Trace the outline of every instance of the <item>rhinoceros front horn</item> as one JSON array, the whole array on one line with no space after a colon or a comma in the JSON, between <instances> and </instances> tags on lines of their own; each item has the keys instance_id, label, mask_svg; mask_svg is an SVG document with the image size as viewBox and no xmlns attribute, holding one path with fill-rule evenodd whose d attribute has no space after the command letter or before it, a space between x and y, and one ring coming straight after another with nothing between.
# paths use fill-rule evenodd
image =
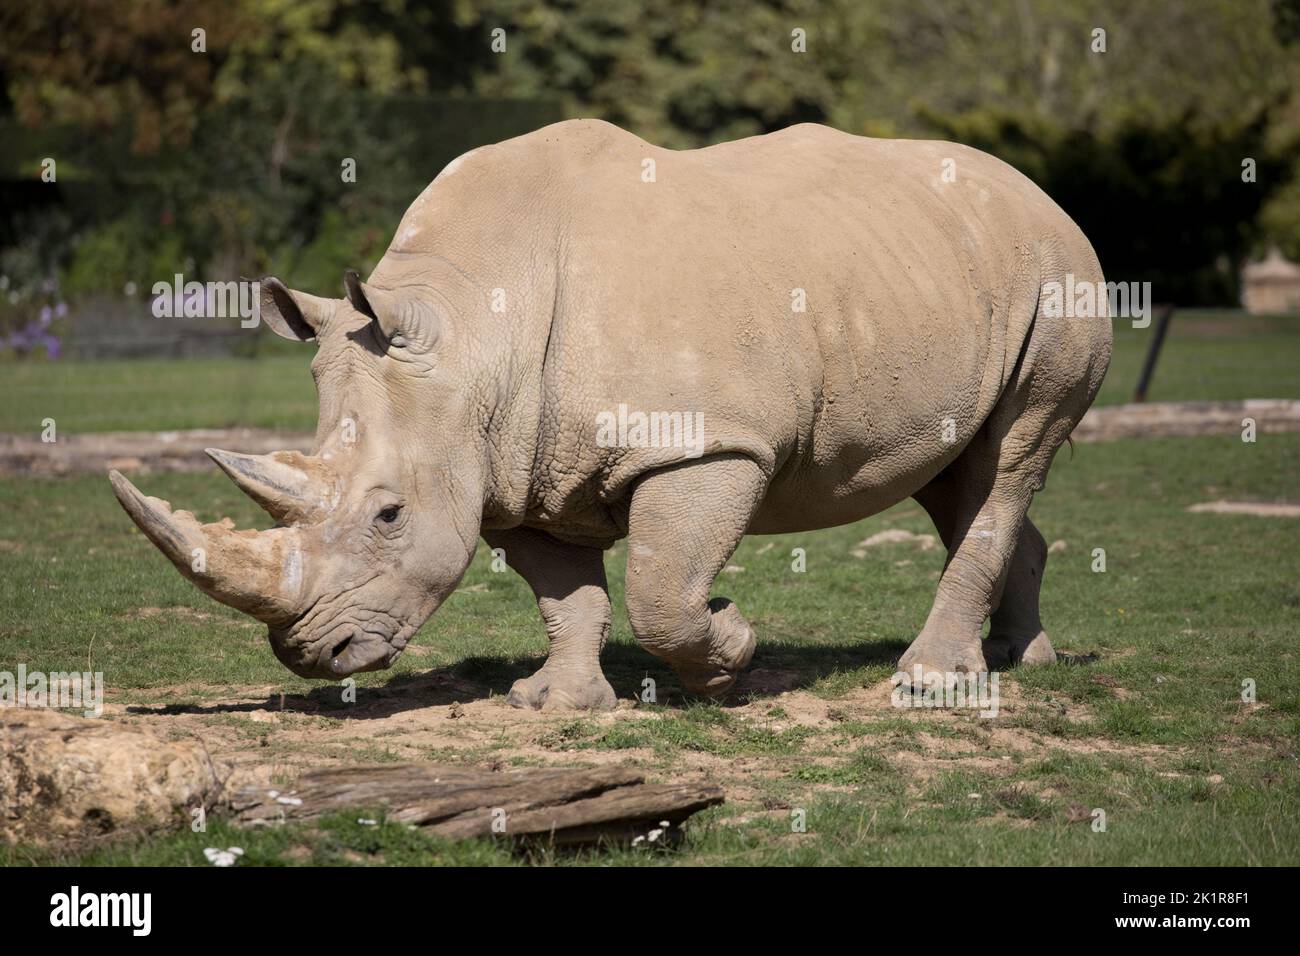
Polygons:
<instances>
[{"instance_id":1,"label":"rhinoceros front horn","mask_svg":"<svg viewBox=\"0 0 1300 956\"><path fill-rule=\"evenodd\" d=\"M255 501L276 520L289 525L316 520L332 507L335 491L333 477L323 462L292 451L281 451L266 455L248 455L208 448L206 452L243 492Z\"/></svg>"},{"instance_id":2,"label":"rhinoceros front horn","mask_svg":"<svg viewBox=\"0 0 1300 956\"><path fill-rule=\"evenodd\" d=\"M138 527L189 580L214 599L272 625L282 625L296 616L302 573L298 532L291 528L278 528L265 531L236 531L230 518L214 524L201 524L187 511L173 512L168 502L144 495L118 471L111 471L109 477L119 502Z\"/></svg>"}]
</instances>

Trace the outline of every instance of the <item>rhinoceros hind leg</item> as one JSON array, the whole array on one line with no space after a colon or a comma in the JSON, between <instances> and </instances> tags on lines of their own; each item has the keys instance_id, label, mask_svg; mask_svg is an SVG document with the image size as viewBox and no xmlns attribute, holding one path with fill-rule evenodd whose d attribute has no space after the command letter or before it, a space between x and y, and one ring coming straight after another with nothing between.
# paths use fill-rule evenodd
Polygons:
<instances>
[{"instance_id":1,"label":"rhinoceros hind leg","mask_svg":"<svg viewBox=\"0 0 1300 956\"><path fill-rule=\"evenodd\" d=\"M1046 555L1045 541L1026 516L1035 493L1042 488L1053 457L1091 400L1088 381L1081 381L1063 400L1051 391L1051 375L1022 377L1022 387L1008 393L983 428L949 467L913 497L928 510L949 552L932 610L922 631L900 660L899 670L910 677L920 665L923 674L979 671L1008 664L1053 662L1056 658L1038 617L1038 597ZM991 641L981 641L983 623L992 616Z\"/></svg>"},{"instance_id":2,"label":"rhinoceros hind leg","mask_svg":"<svg viewBox=\"0 0 1300 956\"><path fill-rule=\"evenodd\" d=\"M745 457L728 455L670 467L644 476L634 490L629 515L626 603L635 638L646 649L670 663L689 692L714 698L727 692L751 659L756 645L754 632L738 609L728 598L708 598L714 580L736 549L763 495L767 482L758 464Z\"/></svg>"},{"instance_id":3,"label":"rhinoceros hind leg","mask_svg":"<svg viewBox=\"0 0 1300 956\"><path fill-rule=\"evenodd\" d=\"M1034 496L1044 485L1053 457L1086 411L1099 385L1105 363L1095 367L1094 358L1110 335L1108 322L1084 323L1039 312L996 407L955 460L915 497L929 511L949 551L933 607L922 631L900 661L900 670L910 675L919 664L925 673L982 670L991 664L1048 662L1055 656L1038 620L1038 596L1046 554L1043 538L1025 518ZM981 642L983 623L992 615L991 641Z\"/></svg>"},{"instance_id":4,"label":"rhinoceros hind leg","mask_svg":"<svg viewBox=\"0 0 1300 956\"><path fill-rule=\"evenodd\" d=\"M1041 480L1037 457L1028 467L1010 468L999 458L1004 444L987 433L976 438L942 474L914 496L930 514L949 552L932 608L923 629L901 658L898 667L910 684L919 666L923 681L936 672L949 682L958 674L983 672L1001 662L986 659L986 651L1010 656L1009 638L1013 623L1018 631L1026 626L1027 596L1020 592L1020 577L1015 578L1016 592L1002 621L1007 627L993 646L986 646L982 639L983 624L1000 604L1018 553L1029 504ZM1020 449L1024 431L1032 427L1029 420L1014 422L1007 444ZM1036 619L1037 591L1031 596Z\"/></svg>"},{"instance_id":5,"label":"rhinoceros hind leg","mask_svg":"<svg viewBox=\"0 0 1300 956\"><path fill-rule=\"evenodd\" d=\"M1048 553L1044 537L1027 517L1024 522L1003 590L1001 603L991 616L990 632L982 647L989 667L997 669L1018 665L1038 665L1056 663L1056 654L1043 628L1039 613L1039 595Z\"/></svg>"},{"instance_id":6,"label":"rhinoceros hind leg","mask_svg":"<svg viewBox=\"0 0 1300 956\"><path fill-rule=\"evenodd\" d=\"M483 537L493 549L503 549L506 563L517 571L533 589L551 643L547 661L534 675L514 682L506 702L515 707L545 710L614 709L617 696L604 676L598 659L609 633L611 615L601 550L563 542L540 531L523 527L502 531L485 531Z\"/></svg>"}]
</instances>

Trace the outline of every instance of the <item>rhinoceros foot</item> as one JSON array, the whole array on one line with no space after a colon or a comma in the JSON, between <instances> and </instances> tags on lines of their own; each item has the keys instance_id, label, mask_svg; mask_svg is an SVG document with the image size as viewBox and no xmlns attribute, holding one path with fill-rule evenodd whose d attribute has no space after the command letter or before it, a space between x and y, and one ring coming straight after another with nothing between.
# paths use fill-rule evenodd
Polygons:
<instances>
[{"instance_id":1,"label":"rhinoceros foot","mask_svg":"<svg viewBox=\"0 0 1300 956\"><path fill-rule=\"evenodd\" d=\"M1017 665L1024 666L1032 666L1052 664L1057 660L1056 654L1046 634L1039 630L1036 635L1005 635L993 633L983 643L983 651L985 659L990 669L1001 669Z\"/></svg>"},{"instance_id":2,"label":"rhinoceros foot","mask_svg":"<svg viewBox=\"0 0 1300 956\"><path fill-rule=\"evenodd\" d=\"M923 686L936 681L942 686L955 679L956 675L986 672L988 667L978 634L971 635L936 633L938 629L928 624L926 628L910 646L899 661L898 670L903 675L903 683L915 686L918 675Z\"/></svg>"},{"instance_id":3,"label":"rhinoceros foot","mask_svg":"<svg viewBox=\"0 0 1300 956\"><path fill-rule=\"evenodd\" d=\"M505 701L510 705L522 709L528 708L545 711L584 710L611 710L615 708L617 700L614 690L598 669L582 668L558 668L545 665L533 675L515 682Z\"/></svg>"},{"instance_id":4,"label":"rhinoceros foot","mask_svg":"<svg viewBox=\"0 0 1300 956\"><path fill-rule=\"evenodd\" d=\"M723 696L732 689L741 671L748 667L756 648L756 638L752 628L736 606L727 598L715 598L708 602L712 617L710 635L712 641L706 663L693 663L670 661L684 686L690 693L711 698Z\"/></svg>"},{"instance_id":5,"label":"rhinoceros foot","mask_svg":"<svg viewBox=\"0 0 1300 956\"><path fill-rule=\"evenodd\" d=\"M738 676L738 671L707 665L687 665L674 668L685 689L695 695L708 698L722 697L732 689Z\"/></svg>"}]
</instances>

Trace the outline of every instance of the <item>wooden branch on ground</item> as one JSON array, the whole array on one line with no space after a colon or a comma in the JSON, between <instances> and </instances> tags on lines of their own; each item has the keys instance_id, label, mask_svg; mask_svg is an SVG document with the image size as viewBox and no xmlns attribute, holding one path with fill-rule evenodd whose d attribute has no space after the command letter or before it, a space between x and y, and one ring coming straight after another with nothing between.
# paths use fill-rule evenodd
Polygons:
<instances>
[{"instance_id":1,"label":"wooden branch on ground","mask_svg":"<svg viewBox=\"0 0 1300 956\"><path fill-rule=\"evenodd\" d=\"M227 802L236 822L254 825L313 818L344 810L382 809L390 820L427 828L429 832L451 839L496 835L568 845L629 840L678 825L692 814L725 800L720 787L694 784L646 784L641 774L626 767L579 770L534 768L500 772L425 764L395 764L378 766L314 770L303 775L290 791L247 788L230 795Z\"/></svg>"}]
</instances>

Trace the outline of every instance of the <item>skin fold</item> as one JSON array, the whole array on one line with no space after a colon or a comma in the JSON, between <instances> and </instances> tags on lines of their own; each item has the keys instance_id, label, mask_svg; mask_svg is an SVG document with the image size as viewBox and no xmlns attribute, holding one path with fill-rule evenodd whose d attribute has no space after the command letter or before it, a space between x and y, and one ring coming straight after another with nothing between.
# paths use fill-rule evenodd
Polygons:
<instances>
[{"instance_id":1,"label":"skin fold","mask_svg":"<svg viewBox=\"0 0 1300 956\"><path fill-rule=\"evenodd\" d=\"M344 299L320 299L262 280L261 318L284 337L314 342L320 416L312 455L243 456L212 449L216 462L277 521L260 533L202 524L112 476L120 502L163 553L208 594L266 621L275 654L299 675L334 678L389 665L462 577L481 535L533 588L551 643L546 665L510 690L511 705L547 709L612 708L616 698L598 663L611 622L602 551L627 537L626 605L637 642L672 665L692 692L724 694L753 655L756 636L736 605L709 592L743 535L803 531L853 522L913 496L931 515L949 553L930 613L899 668L946 675L1056 659L1037 612L1047 547L1025 514L1057 451L1093 400L1110 360L1111 330L1103 296L1097 318L1059 317L1039 306L1044 282L1103 283L1097 257L1076 225L1029 180L994 157L948 142L865 139L811 124L695 151L665 151L602 121L578 120L476 150L451 163L408 209L385 256L366 281L349 272ZM632 427L610 442L608 424L623 415L659 413L700 425L689 441L652 441Z\"/></svg>"}]
</instances>

